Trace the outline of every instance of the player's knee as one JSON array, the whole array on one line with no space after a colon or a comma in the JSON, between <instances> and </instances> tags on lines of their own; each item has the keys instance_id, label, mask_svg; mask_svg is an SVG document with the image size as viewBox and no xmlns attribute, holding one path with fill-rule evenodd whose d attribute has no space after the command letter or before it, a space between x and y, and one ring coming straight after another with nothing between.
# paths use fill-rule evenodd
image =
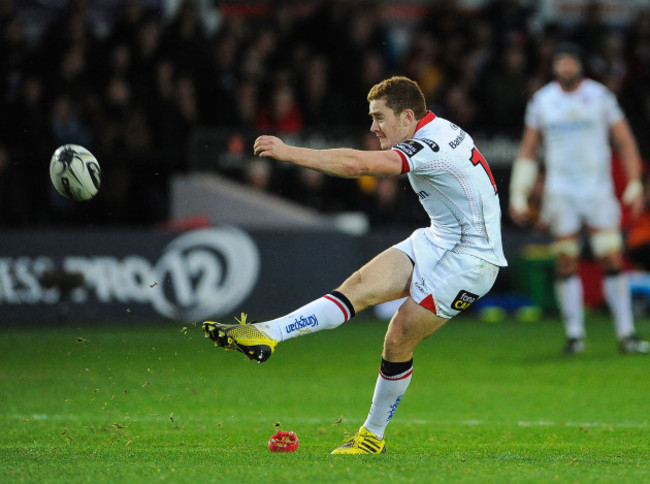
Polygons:
<instances>
[{"instance_id":1,"label":"player's knee","mask_svg":"<svg viewBox=\"0 0 650 484\"><path fill-rule=\"evenodd\" d=\"M623 245L621 233L616 230L607 230L593 233L590 237L590 243L594 256L601 260L608 259L613 261L620 260L620 255Z\"/></svg>"},{"instance_id":2,"label":"player's knee","mask_svg":"<svg viewBox=\"0 0 650 484\"><path fill-rule=\"evenodd\" d=\"M577 260L579 255L580 249L578 241L575 239L564 239L553 242L552 249L555 256L555 273L558 278L566 278L571 276L577 272Z\"/></svg>"},{"instance_id":3,"label":"player's knee","mask_svg":"<svg viewBox=\"0 0 650 484\"><path fill-rule=\"evenodd\" d=\"M552 245L551 249L554 255L559 259L560 257L567 258L577 259L580 253L580 246L578 240L573 238L571 239L563 239L555 241Z\"/></svg>"}]
</instances>

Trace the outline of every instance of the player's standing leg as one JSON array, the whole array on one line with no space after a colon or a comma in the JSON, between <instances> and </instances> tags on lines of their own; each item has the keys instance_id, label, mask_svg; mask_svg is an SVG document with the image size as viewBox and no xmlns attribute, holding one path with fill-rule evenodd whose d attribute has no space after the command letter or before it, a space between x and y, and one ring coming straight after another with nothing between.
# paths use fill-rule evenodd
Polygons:
<instances>
[{"instance_id":1,"label":"player's standing leg","mask_svg":"<svg viewBox=\"0 0 650 484\"><path fill-rule=\"evenodd\" d=\"M640 353L644 354L650 352L650 343L642 340L637 336L635 328L632 307L632 299L627 276L623 270L623 258L620 249L620 233L611 231L593 232L591 239L592 246L604 271L603 286L604 297L612 314L617 337L620 342L620 350L624 353ZM605 251L612 246L616 250Z\"/></svg>"},{"instance_id":2,"label":"player's standing leg","mask_svg":"<svg viewBox=\"0 0 650 484\"><path fill-rule=\"evenodd\" d=\"M420 342L431 335L448 320L436 316L429 310L419 305L410 296L398 310L391 320L385 339L380 369L368 415L364 423L355 435L333 451L332 454L375 454L385 452L384 433L410 383L413 371L413 351Z\"/></svg>"},{"instance_id":3,"label":"player's standing leg","mask_svg":"<svg viewBox=\"0 0 650 484\"><path fill-rule=\"evenodd\" d=\"M555 291L567 339L564 353L571 354L581 353L585 347L584 341L585 333L583 298L583 287L582 282L577 272L577 258L579 251L577 236L573 235L558 239L555 243L555 249L557 253Z\"/></svg>"}]
</instances>

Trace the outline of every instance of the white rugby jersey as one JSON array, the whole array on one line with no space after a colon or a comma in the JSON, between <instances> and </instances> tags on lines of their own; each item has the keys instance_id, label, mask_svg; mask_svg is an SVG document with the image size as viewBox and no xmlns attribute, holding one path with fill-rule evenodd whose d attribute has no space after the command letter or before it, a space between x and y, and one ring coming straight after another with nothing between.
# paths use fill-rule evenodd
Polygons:
<instances>
[{"instance_id":1,"label":"white rugby jersey","mask_svg":"<svg viewBox=\"0 0 650 484\"><path fill-rule=\"evenodd\" d=\"M402 173L407 173L411 185L432 222L427 232L433 244L453 252L469 254L499 266L506 266L507 262L503 254L501 234L501 214L497 188L488 164L476 148L470 135L454 124L429 112L419 123L414 138L400 143L391 148L402 157Z\"/></svg>"},{"instance_id":2,"label":"white rugby jersey","mask_svg":"<svg viewBox=\"0 0 650 484\"><path fill-rule=\"evenodd\" d=\"M624 115L613 93L603 85L591 79L583 79L576 90L569 92L563 91L559 83L554 81L544 86L534 94L528 104L525 117L525 125L542 133L546 171L545 189L547 193L566 193L587 195L613 191L613 184L611 174L611 150L609 142L609 128L622 119Z\"/></svg>"}]
</instances>

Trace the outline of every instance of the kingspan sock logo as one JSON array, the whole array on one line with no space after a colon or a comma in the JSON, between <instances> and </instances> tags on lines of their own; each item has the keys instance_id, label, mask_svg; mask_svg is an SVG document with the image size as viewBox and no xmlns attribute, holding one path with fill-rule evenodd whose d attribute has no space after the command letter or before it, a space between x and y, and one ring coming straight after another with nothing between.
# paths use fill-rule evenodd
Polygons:
<instances>
[{"instance_id":1,"label":"kingspan sock logo","mask_svg":"<svg viewBox=\"0 0 650 484\"><path fill-rule=\"evenodd\" d=\"M291 323L285 327L286 332L290 333L308 328L310 329L318 326L318 320L315 314L306 316L302 315L298 318L297 316L292 324Z\"/></svg>"},{"instance_id":2,"label":"kingspan sock logo","mask_svg":"<svg viewBox=\"0 0 650 484\"><path fill-rule=\"evenodd\" d=\"M404 395L399 395L396 399L394 403L389 407L389 413L387 417L386 422L390 422L391 418L392 419L403 396Z\"/></svg>"}]
</instances>

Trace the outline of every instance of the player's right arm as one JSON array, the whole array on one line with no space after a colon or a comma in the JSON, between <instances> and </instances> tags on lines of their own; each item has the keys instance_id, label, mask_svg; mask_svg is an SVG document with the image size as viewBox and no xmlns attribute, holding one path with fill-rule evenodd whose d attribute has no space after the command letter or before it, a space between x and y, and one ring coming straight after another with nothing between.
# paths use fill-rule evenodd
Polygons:
<instances>
[{"instance_id":1,"label":"player's right arm","mask_svg":"<svg viewBox=\"0 0 650 484\"><path fill-rule=\"evenodd\" d=\"M254 154L262 157L266 157L308 168L327 174L345 178L354 178L362 176L385 176L398 175L402 173L402 160L398 153L392 150L378 151L365 151L346 148L324 149L312 149L288 145L275 136L264 135L257 138L254 144Z\"/></svg>"},{"instance_id":2,"label":"player's right arm","mask_svg":"<svg viewBox=\"0 0 650 484\"><path fill-rule=\"evenodd\" d=\"M619 153L627 179L627 185L622 195L622 199L623 203L629 206L633 217L636 217L642 212L644 204L644 189L641 181L642 167L641 157L633 134L627 120L624 118L619 121L610 127L611 138L614 150Z\"/></svg>"},{"instance_id":3,"label":"player's right arm","mask_svg":"<svg viewBox=\"0 0 650 484\"><path fill-rule=\"evenodd\" d=\"M512 220L519 225L523 225L529 221L529 210L528 201L536 182L538 171L538 166L537 155L542 139L541 132L537 129L527 126L524 131L516 159L513 164L510 183L510 197L509 210Z\"/></svg>"}]
</instances>

